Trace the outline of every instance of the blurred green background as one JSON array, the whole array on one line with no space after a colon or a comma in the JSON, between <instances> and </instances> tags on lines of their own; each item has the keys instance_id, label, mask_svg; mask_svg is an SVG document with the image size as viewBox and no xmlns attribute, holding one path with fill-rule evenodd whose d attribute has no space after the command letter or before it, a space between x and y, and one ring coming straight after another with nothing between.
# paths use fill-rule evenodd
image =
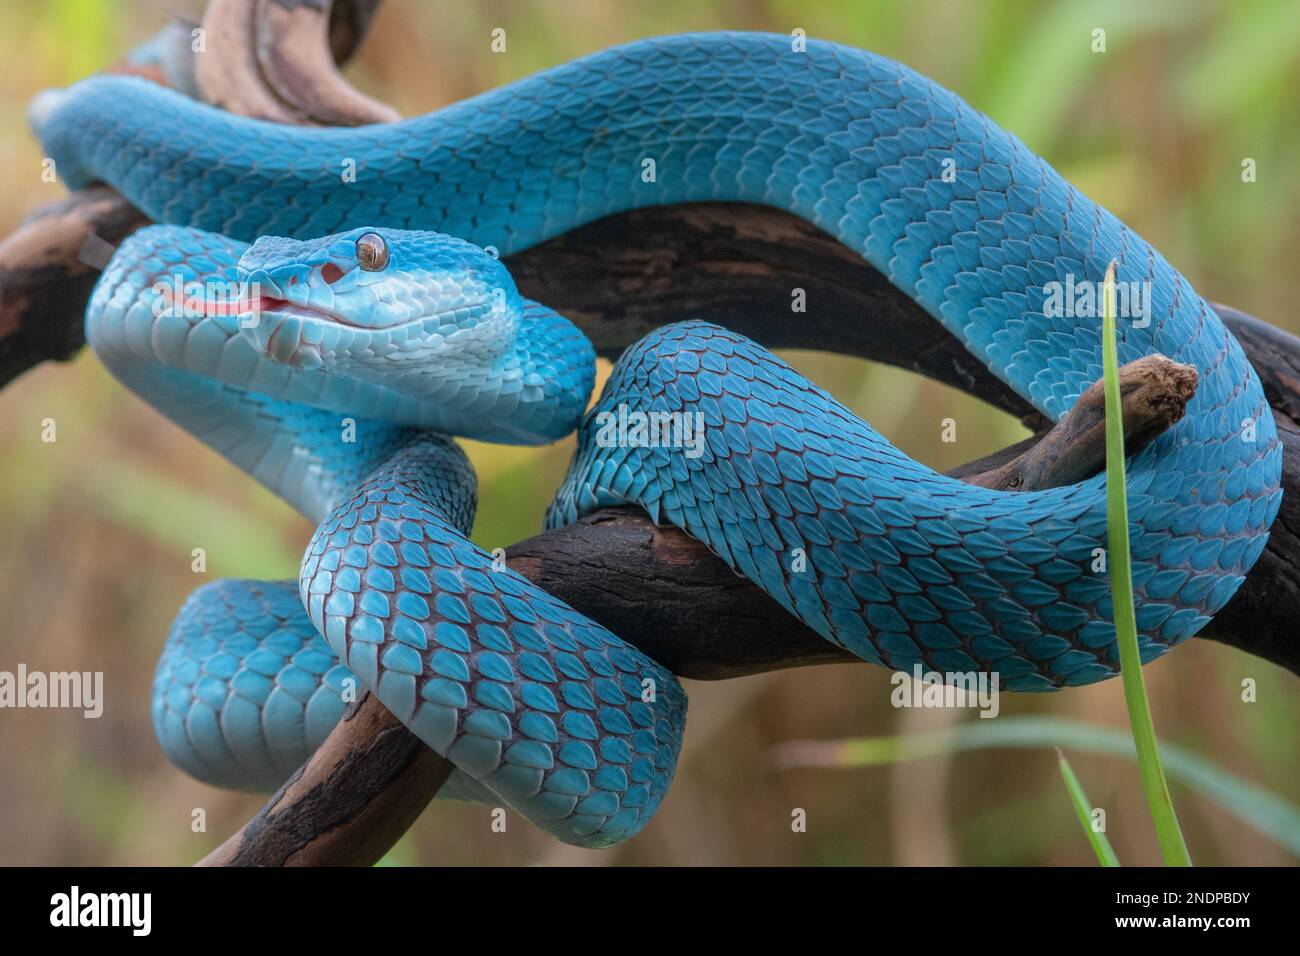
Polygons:
<instances>
[{"instance_id":1,"label":"blurred green background","mask_svg":"<svg viewBox=\"0 0 1300 956\"><path fill-rule=\"evenodd\" d=\"M1299 333L1296 156L1300 154L1300 6L1294 2L812 2L808 0L667 0L649 4L580 1L473 4L387 0L349 76L358 87L413 115L609 45L655 34L717 28L791 30L860 46L901 60L966 97L1151 241L1205 294ZM169 622L185 596L201 583L222 576L293 577L310 530L289 508L124 391L85 353L70 364L37 368L0 393L0 668L105 671L106 713L96 721L68 711L0 711L0 864L186 864L220 842L258 808L262 798L208 789L167 765L153 738L147 701L152 670ZM553 843L512 814L506 834L492 833L487 807L436 802L387 858L394 863L963 864L1092 864L1050 750L990 750L869 769L773 771L769 750L787 740L916 733L974 719L970 711L893 710L887 670L845 666L810 668L721 683L686 682L692 706L685 750L670 797L641 837L610 851L580 851ZM40 180L40 155L22 112L32 94L100 69L159 29L171 9L198 18L200 0L53 0L0 6L0 155L8 185L0 197L0 231L64 190ZM1295 802L1297 795L1297 679L1274 666L1213 642L1194 640L1144 671L1161 735ZM811 353L786 356L912 455L940 470L982 455L1026 434L1014 420L950 389L870 363ZM571 453L572 439L541 450L469 445L482 487L476 541L491 549L533 534ZM1092 802L1107 809L1109 836L1126 864L1160 861L1134 764L1112 758L1070 755ZM1174 793L1193 858L1201 864L1293 864L1286 850L1175 782ZM1002 714L1058 715L1125 728L1121 684L1112 681L1055 695L1002 697ZM190 550L202 546L209 556L206 577L190 571ZM490 30L508 30L508 54L489 52ZM940 442L941 419L958 420L957 443ZM1258 702L1240 700L1244 677L1258 681ZM57 420L57 443L39 440L44 418ZM807 833L791 832L793 808L807 810ZM1240 180L1244 157L1257 160L1258 182ZM1090 50L1096 27L1108 31L1105 54ZM190 829L195 808L206 811L206 833Z\"/></svg>"}]
</instances>

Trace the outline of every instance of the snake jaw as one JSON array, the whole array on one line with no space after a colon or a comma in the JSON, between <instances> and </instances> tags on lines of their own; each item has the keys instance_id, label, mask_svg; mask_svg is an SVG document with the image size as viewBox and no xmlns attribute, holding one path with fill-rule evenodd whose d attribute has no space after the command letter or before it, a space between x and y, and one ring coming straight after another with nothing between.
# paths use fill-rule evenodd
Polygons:
<instances>
[{"instance_id":1,"label":"snake jaw","mask_svg":"<svg viewBox=\"0 0 1300 956\"><path fill-rule=\"evenodd\" d=\"M326 363L321 347L326 337L326 330L332 327L356 325L334 307L335 299L329 287L301 281L302 276L299 269L277 277L264 268L247 272L242 283L240 333L259 353L277 363L291 367L296 371L324 369ZM307 274L319 273L318 268Z\"/></svg>"},{"instance_id":2,"label":"snake jaw","mask_svg":"<svg viewBox=\"0 0 1300 956\"><path fill-rule=\"evenodd\" d=\"M247 300L250 308L241 315L239 326L241 335L261 354L275 362L299 370L323 368L325 364L321 349L325 325L336 317L325 313L321 313L281 299L262 296Z\"/></svg>"},{"instance_id":3,"label":"snake jaw","mask_svg":"<svg viewBox=\"0 0 1300 956\"><path fill-rule=\"evenodd\" d=\"M444 312L420 315L392 328L372 329L335 313L268 296L245 298L239 324L240 333L261 356L298 370L312 369L364 375L367 367L375 372L391 372L404 362L425 364L442 355L449 368L460 362L488 361L501 350L484 347L473 331L448 329L449 317L468 309L488 312L491 303L475 303Z\"/></svg>"}]
</instances>

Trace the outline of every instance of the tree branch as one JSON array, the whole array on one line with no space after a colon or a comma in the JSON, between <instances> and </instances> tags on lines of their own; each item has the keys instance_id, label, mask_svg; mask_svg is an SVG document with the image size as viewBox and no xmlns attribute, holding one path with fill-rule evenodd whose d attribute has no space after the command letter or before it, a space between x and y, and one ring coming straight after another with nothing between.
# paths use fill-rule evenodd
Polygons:
<instances>
[{"instance_id":1,"label":"tree branch","mask_svg":"<svg viewBox=\"0 0 1300 956\"><path fill-rule=\"evenodd\" d=\"M338 73L331 39L346 52L360 40L378 3L337 5L351 14L331 17L328 5L308 0L209 0L202 24L208 34L206 53L195 58L195 77L204 101L242 115L283 123L344 126L397 121L401 116L392 108L357 91Z\"/></svg>"},{"instance_id":2,"label":"tree branch","mask_svg":"<svg viewBox=\"0 0 1300 956\"><path fill-rule=\"evenodd\" d=\"M197 864L203 866L368 865L378 860L413 824L451 772L453 765L427 747L403 725L369 692L347 712L326 741L244 827Z\"/></svg>"},{"instance_id":3,"label":"tree branch","mask_svg":"<svg viewBox=\"0 0 1300 956\"><path fill-rule=\"evenodd\" d=\"M508 259L523 294L557 308L592 338L601 354L611 357L658 325L694 315L707 317L773 347L810 348L856 355L910 369L954 386L1041 426L1043 420L1017 395L987 371L959 342L868 264L812 226L778 210L738 204L695 204L631 212L596 222ZM138 224L111 191L99 190L80 194L0 243L0 384L45 359L69 357L82 343L81 314L95 275L80 255L88 237L124 234ZM1300 462L1292 450L1300 446L1300 339L1229 307L1216 306L1261 376L1285 444L1282 507L1265 552L1237 596L1201 635L1228 643L1300 672L1300 644L1291 626L1300 613ZM804 288L810 311L792 316L789 296L792 288Z\"/></svg>"}]
</instances>

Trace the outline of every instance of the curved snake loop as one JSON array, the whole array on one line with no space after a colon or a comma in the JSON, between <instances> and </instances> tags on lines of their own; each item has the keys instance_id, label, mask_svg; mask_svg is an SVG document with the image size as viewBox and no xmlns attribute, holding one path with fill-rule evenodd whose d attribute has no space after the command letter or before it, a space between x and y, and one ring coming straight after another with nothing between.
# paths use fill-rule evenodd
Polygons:
<instances>
[{"instance_id":1,"label":"curved snake loop","mask_svg":"<svg viewBox=\"0 0 1300 956\"><path fill-rule=\"evenodd\" d=\"M353 129L287 128L228 115L136 79L96 78L36 100L31 118L70 187L104 180L160 223L125 242L102 278L87 316L88 339L106 364L131 388L319 523L296 583L217 582L194 594L173 627L154 683L154 725L168 755L200 779L235 786L274 786L322 740L341 712L340 690L355 677L457 768L448 793L509 803L562 840L601 846L633 835L653 813L672 778L686 702L671 674L470 544L474 481L464 456L442 433L513 442L553 441L581 422L579 450L547 518L553 525L605 504L630 501L695 536L827 639L889 668L995 672L1010 690L1050 689L1105 679L1118 671L1107 581L1090 566L1105 541L1104 477L1046 491L1010 495L961 484L908 459L865 423L755 343L699 320L664 327L627 350L586 418L593 350L561 316L521 298L503 267L471 242L511 253L608 214L654 204L723 199L770 204L804 217L862 254L1040 411L1057 420L1101 371L1098 321L1050 306L1051 289L1100 281L1108 263L1149 293L1150 322L1121 322L1120 361L1158 352L1197 367L1201 382L1184 419L1129 463L1133 566L1144 661L1194 634L1231 597L1262 550L1280 502L1281 447L1258 378L1212 309L1152 247L1065 182L1048 164L955 95L889 59L837 45L756 34L704 34L652 39L592 55L415 120ZM643 413L703 426L697 450L603 434L610 420ZM239 287L238 303L182 310L179 279Z\"/></svg>"}]
</instances>

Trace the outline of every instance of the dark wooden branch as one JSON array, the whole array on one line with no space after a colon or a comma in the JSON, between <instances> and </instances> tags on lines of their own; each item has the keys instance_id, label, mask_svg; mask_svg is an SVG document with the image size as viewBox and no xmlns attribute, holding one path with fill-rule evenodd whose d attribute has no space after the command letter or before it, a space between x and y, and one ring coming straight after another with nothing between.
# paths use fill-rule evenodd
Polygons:
<instances>
[{"instance_id":1,"label":"dark wooden branch","mask_svg":"<svg viewBox=\"0 0 1300 956\"><path fill-rule=\"evenodd\" d=\"M930 315L857 254L816 227L784 211L741 203L696 203L634 211L605 218L505 259L522 293L556 309L580 327L604 357L612 359L651 330L669 322L702 317L747 335L770 348L812 349L859 356L919 373L954 386L1019 416L1031 413L1032 407L996 378ZM795 289L803 290L807 311L792 311Z\"/></svg>"},{"instance_id":2,"label":"dark wooden branch","mask_svg":"<svg viewBox=\"0 0 1300 956\"><path fill-rule=\"evenodd\" d=\"M1012 491L1063 486L1098 473L1104 468L1105 419L1103 385L1098 380L1083 393L1070 413L1048 432L1025 441L1025 450L1003 464L996 464L996 457L963 465L952 474L970 483L997 490ZM1198 375L1194 366L1176 363L1162 355L1150 355L1120 367L1119 379L1127 453L1131 456L1180 419L1196 388Z\"/></svg>"},{"instance_id":3,"label":"dark wooden branch","mask_svg":"<svg viewBox=\"0 0 1300 956\"><path fill-rule=\"evenodd\" d=\"M343 718L327 740L242 829L198 863L204 866L265 866L369 864L378 860L414 822L450 774L453 766L412 735L373 695L367 694Z\"/></svg>"},{"instance_id":4,"label":"dark wooden branch","mask_svg":"<svg viewBox=\"0 0 1300 956\"><path fill-rule=\"evenodd\" d=\"M0 388L31 367L46 359L65 360L74 356L84 345L83 316L91 291L117 242L149 221L116 192L103 186L79 192L62 201L41 207L0 244Z\"/></svg>"},{"instance_id":5,"label":"dark wooden branch","mask_svg":"<svg viewBox=\"0 0 1300 956\"><path fill-rule=\"evenodd\" d=\"M709 318L774 347L812 348L867 357L917 371L1034 421L1029 405L987 371L945 330L869 265L807 223L781 211L739 204L701 204L636 211L596 222L508 259L523 293L558 308L590 336L602 354L611 357L659 324L692 316ZM1300 473L1300 425L1300 339L1226 306L1216 306L1261 376L1284 440L1283 504L1266 551L1237 596L1201 635L1235 645L1300 673L1300 641L1293 636L1293 623L1300 615ZM58 258L74 247L80 252L88 235L112 236L136 227L129 211L110 192L98 191L79 197L0 244L0 384L45 359L69 357L80 345L82 303L95 277L83 260ZM810 311L791 313L791 289L804 288Z\"/></svg>"},{"instance_id":6,"label":"dark wooden branch","mask_svg":"<svg viewBox=\"0 0 1300 956\"><path fill-rule=\"evenodd\" d=\"M1249 573L1241 589L1197 636L1234 646L1300 674L1300 637L1296 624L1300 619L1300 339L1232 308L1216 303L1214 307L1239 341L1262 381L1265 395L1272 408L1283 448L1282 501L1278 516L1271 529L1265 551Z\"/></svg>"}]
</instances>

